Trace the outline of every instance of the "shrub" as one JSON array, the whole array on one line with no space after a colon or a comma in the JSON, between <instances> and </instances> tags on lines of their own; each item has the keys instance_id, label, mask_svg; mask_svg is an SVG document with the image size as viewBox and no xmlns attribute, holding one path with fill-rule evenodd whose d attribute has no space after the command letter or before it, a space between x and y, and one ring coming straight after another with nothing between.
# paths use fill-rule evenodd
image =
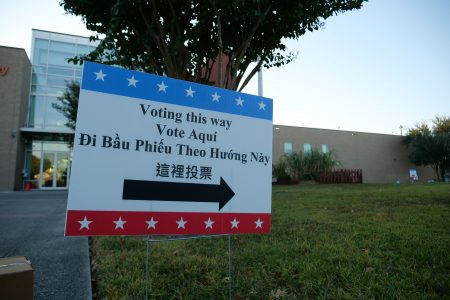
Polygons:
<instances>
[{"instance_id":1,"label":"shrub","mask_svg":"<svg viewBox=\"0 0 450 300\"><path fill-rule=\"evenodd\" d=\"M291 178L287 170L287 165L286 160L282 157L279 162L273 165L272 172L272 176L278 180L278 181L282 180L283 181L287 180L288 182Z\"/></svg>"},{"instance_id":2,"label":"shrub","mask_svg":"<svg viewBox=\"0 0 450 300\"><path fill-rule=\"evenodd\" d=\"M299 151L300 152L295 152L288 154L284 154L286 155L282 158L286 161L287 166L287 170L293 179L298 180L302 179L302 174L304 174L305 168L305 161L304 157L303 152Z\"/></svg>"},{"instance_id":3,"label":"shrub","mask_svg":"<svg viewBox=\"0 0 450 300\"><path fill-rule=\"evenodd\" d=\"M292 178L298 180L313 180L318 181L320 177L320 173L330 171L335 167L341 166L341 164L336 160L335 155L333 150L327 153L323 153L316 149L313 150L305 153L301 151L286 154L281 158L279 163L287 164L285 168L284 168L291 177Z\"/></svg>"}]
</instances>

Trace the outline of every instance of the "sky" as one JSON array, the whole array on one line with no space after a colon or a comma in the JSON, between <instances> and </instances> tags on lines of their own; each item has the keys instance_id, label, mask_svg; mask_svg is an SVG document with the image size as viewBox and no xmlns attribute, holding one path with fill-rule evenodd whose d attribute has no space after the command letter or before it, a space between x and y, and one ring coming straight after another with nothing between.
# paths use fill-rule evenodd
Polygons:
<instances>
[{"instance_id":1,"label":"sky","mask_svg":"<svg viewBox=\"0 0 450 300\"><path fill-rule=\"evenodd\" d=\"M404 127L403 132L418 123L431 121L437 115L450 117L450 0L373 0L365 3L362 9L348 12L326 19L324 27L317 31L309 32L297 40L286 41L289 51L298 52L297 61L282 67L263 70L263 95L274 100L274 124L388 134L401 134L400 125ZM84 36L92 34L85 29L81 18L66 14L57 0L17 0L1 2L0 35L0 45L23 48L30 54L32 28ZM243 92L258 94L256 75Z\"/></svg>"}]
</instances>

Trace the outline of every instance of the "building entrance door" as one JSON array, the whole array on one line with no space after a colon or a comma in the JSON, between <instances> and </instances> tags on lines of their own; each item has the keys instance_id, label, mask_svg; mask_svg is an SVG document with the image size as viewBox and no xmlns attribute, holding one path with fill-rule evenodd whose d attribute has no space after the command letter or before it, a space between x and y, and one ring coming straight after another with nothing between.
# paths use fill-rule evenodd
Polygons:
<instances>
[{"instance_id":1,"label":"building entrance door","mask_svg":"<svg viewBox=\"0 0 450 300\"><path fill-rule=\"evenodd\" d=\"M48 152L44 151L42 157L40 164L40 184L39 188L44 189L55 189L59 188L64 189L68 187L68 175L70 171L70 152Z\"/></svg>"}]
</instances>

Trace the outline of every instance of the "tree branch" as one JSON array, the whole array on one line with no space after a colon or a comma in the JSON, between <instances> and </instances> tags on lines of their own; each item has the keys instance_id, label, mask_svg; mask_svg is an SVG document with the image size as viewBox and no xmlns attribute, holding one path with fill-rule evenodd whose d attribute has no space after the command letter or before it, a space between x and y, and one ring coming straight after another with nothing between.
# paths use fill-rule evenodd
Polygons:
<instances>
[{"instance_id":1,"label":"tree branch","mask_svg":"<svg viewBox=\"0 0 450 300\"><path fill-rule=\"evenodd\" d=\"M223 63L222 58L223 52L222 33L221 22L220 13L218 9L217 8L215 0L211 0L211 4L213 5L214 10L216 14L217 24L216 29L217 27L218 41L218 87L223 87L224 82L222 82L222 71Z\"/></svg>"},{"instance_id":2,"label":"tree branch","mask_svg":"<svg viewBox=\"0 0 450 300\"><path fill-rule=\"evenodd\" d=\"M151 0L152 6L152 10L153 22L156 26L158 29L159 33L159 37L160 38L156 37L155 42L158 46L158 48L160 51L166 63L167 67L167 75L172 77L179 78L178 73L173 63L168 46L167 46L165 34L160 22L160 18L159 17L158 18L156 0Z\"/></svg>"},{"instance_id":3,"label":"tree branch","mask_svg":"<svg viewBox=\"0 0 450 300\"><path fill-rule=\"evenodd\" d=\"M263 58L262 60L261 58L257 65L253 68L249 75L248 75L239 89L239 91L242 91L249 82L251 79L261 67L263 62Z\"/></svg>"},{"instance_id":4,"label":"tree branch","mask_svg":"<svg viewBox=\"0 0 450 300\"><path fill-rule=\"evenodd\" d=\"M177 54L177 67L180 72L181 70L180 79L187 79L188 67L188 63L189 53L186 51L184 43L184 35L179 25L183 21L180 20L176 10L171 0L165 1L168 3L169 9L172 15L171 28L171 40L181 40L179 51Z\"/></svg>"},{"instance_id":5,"label":"tree branch","mask_svg":"<svg viewBox=\"0 0 450 300\"><path fill-rule=\"evenodd\" d=\"M232 81L231 86L235 85L235 81L237 72L240 66L240 63L244 56L247 50L250 45L251 40L256 32L256 31L265 17L266 17L272 6L272 3L268 5L268 6L252 28L249 32L246 38L244 38L243 42L242 42L240 47L241 48L236 51L237 55L235 61L236 62L234 68L233 66L232 74L231 79L232 77Z\"/></svg>"}]
</instances>

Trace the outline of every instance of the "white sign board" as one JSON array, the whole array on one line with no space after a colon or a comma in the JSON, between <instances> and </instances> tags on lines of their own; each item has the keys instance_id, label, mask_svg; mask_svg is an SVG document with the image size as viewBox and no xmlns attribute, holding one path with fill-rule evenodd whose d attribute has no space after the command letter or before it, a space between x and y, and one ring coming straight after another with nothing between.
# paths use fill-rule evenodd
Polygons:
<instances>
[{"instance_id":1,"label":"white sign board","mask_svg":"<svg viewBox=\"0 0 450 300\"><path fill-rule=\"evenodd\" d=\"M415 182L419 180L418 173L417 175L417 170L415 169L410 169L409 172L410 181Z\"/></svg>"},{"instance_id":2,"label":"white sign board","mask_svg":"<svg viewBox=\"0 0 450 300\"><path fill-rule=\"evenodd\" d=\"M104 65L85 62L81 88L74 144L66 222L66 235L112 235L269 233L271 216L272 124L273 102L269 99L208 86Z\"/></svg>"}]
</instances>

